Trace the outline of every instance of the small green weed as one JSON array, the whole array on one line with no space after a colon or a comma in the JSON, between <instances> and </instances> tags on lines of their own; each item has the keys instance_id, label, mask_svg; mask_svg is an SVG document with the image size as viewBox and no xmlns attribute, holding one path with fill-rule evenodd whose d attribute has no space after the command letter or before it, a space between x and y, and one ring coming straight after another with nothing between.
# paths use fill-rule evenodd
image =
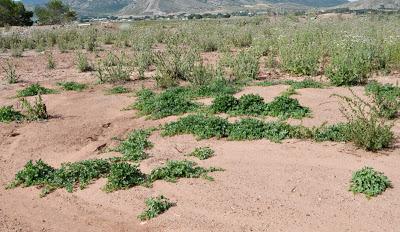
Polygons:
<instances>
[{"instance_id":1,"label":"small green weed","mask_svg":"<svg viewBox=\"0 0 400 232\"><path fill-rule=\"evenodd\" d=\"M49 117L46 106L42 99L41 95L39 94L35 99L34 103L33 104L29 102L26 98L21 98L20 100L21 106L24 110L24 117L29 120L31 121L38 120L44 120L49 118Z\"/></svg>"},{"instance_id":2,"label":"small green weed","mask_svg":"<svg viewBox=\"0 0 400 232\"><path fill-rule=\"evenodd\" d=\"M131 90L123 86L116 86L108 90L107 91L108 94L123 94L131 92L129 91Z\"/></svg>"},{"instance_id":3,"label":"small green weed","mask_svg":"<svg viewBox=\"0 0 400 232\"><path fill-rule=\"evenodd\" d=\"M20 78L20 76L16 73L16 69L15 65L14 65L8 60L6 64L8 65L6 66L1 66L3 70L5 75L4 75L3 79L7 81L8 84L14 84L19 82Z\"/></svg>"},{"instance_id":4,"label":"small green weed","mask_svg":"<svg viewBox=\"0 0 400 232\"><path fill-rule=\"evenodd\" d=\"M157 180L164 180L170 182L176 182L180 178L198 178L202 177L208 180L212 180L214 179L206 174L216 171L221 171L221 169L213 168L206 169L202 167L200 167L194 162L186 160L180 161L171 160L167 161L166 165L162 167L155 168L151 173L148 178L149 182L153 182Z\"/></svg>"},{"instance_id":5,"label":"small green weed","mask_svg":"<svg viewBox=\"0 0 400 232\"><path fill-rule=\"evenodd\" d=\"M55 69L56 66L56 62L55 62L53 54L50 52L46 54L47 58L47 68L50 69Z\"/></svg>"},{"instance_id":6,"label":"small green weed","mask_svg":"<svg viewBox=\"0 0 400 232\"><path fill-rule=\"evenodd\" d=\"M134 131L128 135L128 138L120 143L119 146L114 149L115 151L119 152L123 155L125 160L130 161L140 161L147 158L148 154L144 151L150 148L154 145L149 141L148 142L148 138L150 135L150 130L136 130Z\"/></svg>"},{"instance_id":7,"label":"small green weed","mask_svg":"<svg viewBox=\"0 0 400 232\"><path fill-rule=\"evenodd\" d=\"M37 83L29 86L24 89L17 91L17 97L22 97L35 96L39 94L45 95L46 94L52 94L56 93L56 91L51 89L46 88L41 86Z\"/></svg>"},{"instance_id":8,"label":"small green weed","mask_svg":"<svg viewBox=\"0 0 400 232\"><path fill-rule=\"evenodd\" d=\"M58 82L57 85L61 86L64 90L69 91L81 91L88 87L87 86L86 84L83 84L75 82Z\"/></svg>"},{"instance_id":9,"label":"small green weed","mask_svg":"<svg viewBox=\"0 0 400 232\"><path fill-rule=\"evenodd\" d=\"M171 207L175 205L175 204L170 202L169 199L168 199L161 195L155 198L148 198L146 201L147 209L137 217L143 221L152 219L152 218L156 217L161 214L168 210Z\"/></svg>"},{"instance_id":10,"label":"small green weed","mask_svg":"<svg viewBox=\"0 0 400 232\"><path fill-rule=\"evenodd\" d=\"M196 157L201 160L209 159L209 158L213 157L215 152L209 147L198 147L200 148L195 148L195 149L192 153L188 154L188 156L192 156Z\"/></svg>"},{"instance_id":11,"label":"small green weed","mask_svg":"<svg viewBox=\"0 0 400 232\"><path fill-rule=\"evenodd\" d=\"M372 167L364 167L364 168L355 172L352 177L351 181L350 190L354 193L361 193L365 194L368 198L377 196L383 192L388 188L392 187L391 181L383 173L375 171Z\"/></svg>"},{"instance_id":12,"label":"small green weed","mask_svg":"<svg viewBox=\"0 0 400 232\"><path fill-rule=\"evenodd\" d=\"M20 112L15 110L12 106L4 106L0 107L0 122L8 122L17 121L21 121L24 117Z\"/></svg>"}]
</instances>

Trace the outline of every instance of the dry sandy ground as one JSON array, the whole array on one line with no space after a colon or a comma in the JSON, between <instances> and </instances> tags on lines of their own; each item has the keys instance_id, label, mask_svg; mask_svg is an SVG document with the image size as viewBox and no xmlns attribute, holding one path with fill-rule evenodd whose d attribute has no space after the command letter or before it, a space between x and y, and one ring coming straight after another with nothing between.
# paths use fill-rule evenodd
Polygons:
<instances>
[{"instance_id":1,"label":"dry sandy ground","mask_svg":"<svg viewBox=\"0 0 400 232\"><path fill-rule=\"evenodd\" d=\"M146 172L170 159L184 159L184 155L199 146L211 146L216 152L216 156L206 161L196 161L202 166L214 166L223 168L227 171L211 174L216 180L212 182L201 179L181 179L176 183L156 182L153 188L136 187L126 190L107 194L101 190L107 180L100 179L86 189L68 193L62 188L43 198L39 197L40 190L33 188L18 188L5 191L5 186L13 180L14 174L24 166L27 161L41 159L56 167L65 162L113 156L118 154L101 154L96 149L102 145L113 146L113 136L123 137L131 130L154 126L177 119L173 117L155 121L135 117L135 111L120 111L135 100L128 94L116 96L103 94L108 85L94 85L95 79L92 74L79 74L73 66L73 54L56 54L58 66L54 71L45 70L45 56L29 51L23 58L18 59L18 69L25 83L13 85L0 85L0 105L16 104L15 91L30 83L38 81L44 86L56 88L56 82L60 80L78 81L93 84L91 88L82 92L62 92L58 94L44 96L44 100L53 119L43 122L0 124L0 231L211 231L400 231L400 153L398 140L395 149L375 154L356 149L353 145L327 142L321 143L297 140L286 140L279 144L265 140L236 142L216 139L197 141L191 136L161 137L157 131L149 139L156 145L149 151L152 157L142 162L141 169ZM347 94L347 90L343 88L303 89L295 96L303 105L311 107L314 118L290 121L310 126L343 121L337 100L329 97L332 93ZM352 172L367 165L384 172L392 181L395 186L379 197L369 200L362 195L353 195L348 189ZM178 204L155 219L142 224L136 217L145 208L144 201L149 196L164 195ZM257 93L269 100L286 90L286 86L247 87L240 94ZM152 83L132 82L127 85L135 89ZM399 77L391 76L379 80L395 83ZM396 136L400 136L400 125L397 121L394 129ZM355 88L356 93L362 93L362 88Z\"/></svg>"}]
</instances>

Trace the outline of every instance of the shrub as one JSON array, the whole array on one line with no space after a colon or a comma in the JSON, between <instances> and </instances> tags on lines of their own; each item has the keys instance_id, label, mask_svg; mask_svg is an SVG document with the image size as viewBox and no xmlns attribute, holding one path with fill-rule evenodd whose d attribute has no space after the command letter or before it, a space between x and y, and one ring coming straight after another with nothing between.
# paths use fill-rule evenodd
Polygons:
<instances>
[{"instance_id":1,"label":"shrub","mask_svg":"<svg viewBox=\"0 0 400 232\"><path fill-rule=\"evenodd\" d=\"M39 160L34 163L33 164L32 160L27 162L23 169L16 174L15 177L14 181L9 184L7 188L13 188L17 187L21 185L24 187L37 186L42 186L48 183L51 179L55 171L55 169L42 161L43 160Z\"/></svg>"},{"instance_id":2,"label":"shrub","mask_svg":"<svg viewBox=\"0 0 400 232\"><path fill-rule=\"evenodd\" d=\"M5 74L3 78L5 80L10 84L14 84L19 82L20 77L21 76L17 75L15 65L14 65L9 61L6 62L7 66L2 66L2 68Z\"/></svg>"},{"instance_id":3,"label":"shrub","mask_svg":"<svg viewBox=\"0 0 400 232\"><path fill-rule=\"evenodd\" d=\"M49 118L49 115L48 115L46 106L43 101L41 95L39 94L35 99L34 103L32 104L25 98L20 99L21 105L25 112L24 113L24 117L29 120L31 121L38 120L44 120Z\"/></svg>"},{"instance_id":4,"label":"shrub","mask_svg":"<svg viewBox=\"0 0 400 232\"><path fill-rule=\"evenodd\" d=\"M313 136L314 140L319 141L327 141L346 142L350 140L350 139L346 133L348 125L345 123L339 123L339 124L327 126L323 125L320 127L315 129L313 133L314 134Z\"/></svg>"},{"instance_id":5,"label":"shrub","mask_svg":"<svg viewBox=\"0 0 400 232\"><path fill-rule=\"evenodd\" d=\"M377 196L383 192L388 188L392 187L391 181L383 173L375 171L372 167L365 167L360 170L356 171L353 175L351 181L350 190L354 193L361 193L365 194L368 198Z\"/></svg>"},{"instance_id":6,"label":"shrub","mask_svg":"<svg viewBox=\"0 0 400 232\"><path fill-rule=\"evenodd\" d=\"M233 113L235 114L246 115L262 115L266 109L266 103L265 105L264 100L261 96L252 94L247 94L249 95L244 95L240 97L238 105L233 109Z\"/></svg>"},{"instance_id":7,"label":"shrub","mask_svg":"<svg viewBox=\"0 0 400 232\"><path fill-rule=\"evenodd\" d=\"M144 90L140 91L137 95L138 97L136 103L134 104L134 108L139 110L141 114L146 115L151 115L152 119L157 119L173 115L177 115L185 113L195 109L199 106L198 105L190 101L186 95L186 89L178 87L169 89L157 95L148 91L150 90Z\"/></svg>"},{"instance_id":8,"label":"shrub","mask_svg":"<svg viewBox=\"0 0 400 232\"><path fill-rule=\"evenodd\" d=\"M241 51L233 58L228 58L226 62L227 62L227 66L231 69L232 73L232 74L235 78L235 81L240 82L244 82L255 79L258 77L259 69L259 57L255 56L256 55L249 51Z\"/></svg>"},{"instance_id":9,"label":"shrub","mask_svg":"<svg viewBox=\"0 0 400 232\"><path fill-rule=\"evenodd\" d=\"M59 188L65 188L69 192L73 192L74 188L79 186L82 190L93 181L100 178L105 176L109 173L111 164L106 160L98 159L93 160L87 160L81 161L74 163L66 163L62 164L61 168L56 170L53 176L48 183L50 188L54 189Z\"/></svg>"},{"instance_id":10,"label":"shrub","mask_svg":"<svg viewBox=\"0 0 400 232\"><path fill-rule=\"evenodd\" d=\"M149 176L149 181L153 182L157 180L164 180L170 182L176 182L177 179L182 178L199 178L201 177L209 180L213 180L211 176L206 175L210 172L221 171L220 169L212 168L207 169L200 167L194 162L189 161L185 160L182 161L168 160L165 166L154 169Z\"/></svg>"},{"instance_id":11,"label":"shrub","mask_svg":"<svg viewBox=\"0 0 400 232\"><path fill-rule=\"evenodd\" d=\"M354 98L339 96L343 100L345 104L342 108L342 112L349 122L348 123L345 129L345 133L348 137L350 141L354 142L355 145L369 151L377 151L391 146L394 141L394 135L391 129L393 125L386 123L385 119L379 117L379 112L377 107L366 102L352 92Z\"/></svg>"},{"instance_id":12,"label":"shrub","mask_svg":"<svg viewBox=\"0 0 400 232\"><path fill-rule=\"evenodd\" d=\"M19 112L15 110L14 109L12 106L3 106L1 107L0 108L0 122L6 122L19 121L23 119L23 115Z\"/></svg>"},{"instance_id":13,"label":"shrub","mask_svg":"<svg viewBox=\"0 0 400 232\"><path fill-rule=\"evenodd\" d=\"M385 118L392 119L396 117L400 108L400 87L389 84L384 85L375 81L370 83L365 87L367 95L372 95L374 101L377 106L380 116Z\"/></svg>"},{"instance_id":14,"label":"shrub","mask_svg":"<svg viewBox=\"0 0 400 232\"><path fill-rule=\"evenodd\" d=\"M35 96L41 94L51 94L56 93L54 90L43 87L36 83L37 84L32 84L24 89L19 91L17 91L17 97L22 97Z\"/></svg>"},{"instance_id":15,"label":"shrub","mask_svg":"<svg viewBox=\"0 0 400 232\"><path fill-rule=\"evenodd\" d=\"M239 102L234 96L225 94L226 95L222 95L218 96L213 100L211 108L214 113L218 113L227 112L235 108L239 103Z\"/></svg>"},{"instance_id":16,"label":"shrub","mask_svg":"<svg viewBox=\"0 0 400 232\"><path fill-rule=\"evenodd\" d=\"M140 161L147 158L148 154L144 151L150 148L154 145L147 139L150 135L150 130L135 130L129 134L127 139L121 142L118 147L115 148L115 151L119 152L123 155L125 160L130 161Z\"/></svg>"},{"instance_id":17,"label":"shrub","mask_svg":"<svg viewBox=\"0 0 400 232\"><path fill-rule=\"evenodd\" d=\"M228 120L213 116L193 115L189 115L189 116L182 118L175 122L168 123L164 128L161 135L168 136L172 136L182 134L192 134L196 135L198 139L207 139L213 137L221 138L227 136L227 131L229 124Z\"/></svg>"},{"instance_id":18,"label":"shrub","mask_svg":"<svg viewBox=\"0 0 400 232\"><path fill-rule=\"evenodd\" d=\"M122 163L115 163L111 164L110 173L108 176L108 181L104 189L105 189L106 192L111 192L122 189L126 189L143 183L145 179L145 175L139 170L137 166L124 162L120 162Z\"/></svg>"},{"instance_id":19,"label":"shrub","mask_svg":"<svg viewBox=\"0 0 400 232\"><path fill-rule=\"evenodd\" d=\"M83 84L75 82L58 82L60 83L56 83L60 86L65 90L68 91L81 91L86 88L87 88L87 85L85 84Z\"/></svg>"},{"instance_id":20,"label":"shrub","mask_svg":"<svg viewBox=\"0 0 400 232\"><path fill-rule=\"evenodd\" d=\"M139 72L139 76L142 80L145 76L145 71L147 71L150 66L154 63L154 55L152 51L151 52L151 47L146 47L144 48L143 48L136 50L135 55L134 64L137 69L137 71Z\"/></svg>"},{"instance_id":21,"label":"shrub","mask_svg":"<svg viewBox=\"0 0 400 232\"><path fill-rule=\"evenodd\" d=\"M168 210L168 209L176 204L169 202L169 199L168 199L161 195L161 196L154 198L148 198L146 201L147 209L137 217L143 221L152 219L152 218L156 217L161 214Z\"/></svg>"},{"instance_id":22,"label":"shrub","mask_svg":"<svg viewBox=\"0 0 400 232\"><path fill-rule=\"evenodd\" d=\"M127 64L126 64L123 55L121 58L115 55L111 54L109 54L106 59L100 62L99 63L96 69L97 71L97 76L99 79L101 83L112 83L129 81L130 79L130 73L131 71Z\"/></svg>"},{"instance_id":23,"label":"shrub","mask_svg":"<svg viewBox=\"0 0 400 232\"><path fill-rule=\"evenodd\" d=\"M93 68L91 64L89 62L87 56L80 52L79 51L76 55L76 60L75 62L77 67L80 72L88 72L93 70Z\"/></svg>"},{"instance_id":24,"label":"shrub","mask_svg":"<svg viewBox=\"0 0 400 232\"><path fill-rule=\"evenodd\" d=\"M195 148L195 149L191 154L190 152L189 156L193 156L199 158L197 159L203 160L213 157L215 152L210 148L208 147L198 147L200 148Z\"/></svg>"},{"instance_id":25,"label":"shrub","mask_svg":"<svg viewBox=\"0 0 400 232\"><path fill-rule=\"evenodd\" d=\"M268 103L267 108L268 115L277 117L288 118L301 118L309 116L311 112L309 108L301 106L297 99L294 99L287 96L277 96L272 102Z\"/></svg>"},{"instance_id":26,"label":"shrub","mask_svg":"<svg viewBox=\"0 0 400 232\"><path fill-rule=\"evenodd\" d=\"M192 50L181 48L177 46L173 46L169 45L166 52L160 53L156 53L154 57L154 62L157 70L156 79L158 86L163 88L175 86L178 84L179 80L188 80L193 70L194 64L197 59L198 59L198 55Z\"/></svg>"},{"instance_id":27,"label":"shrub","mask_svg":"<svg viewBox=\"0 0 400 232\"><path fill-rule=\"evenodd\" d=\"M370 74L371 68L369 49L362 47L358 47L355 45L348 45L348 49L344 51L340 51L333 55L331 62L325 71L325 75L329 78L332 84L336 86L349 86L363 84L368 80Z\"/></svg>"},{"instance_id":28,"label":"shrub","mask_svg":"<svg viewBox=\"0 0 400 232\"><path fill-rule=\"evenodd\" d=\"M214 70L209 66L206 66L202 64L198 65L195 65L193 68L193 74L188 77L188 81L193 85L191 86L197 87L206 86L210 84L214 77L214 73L213 75Z\"/></svg>"}]
</instances>

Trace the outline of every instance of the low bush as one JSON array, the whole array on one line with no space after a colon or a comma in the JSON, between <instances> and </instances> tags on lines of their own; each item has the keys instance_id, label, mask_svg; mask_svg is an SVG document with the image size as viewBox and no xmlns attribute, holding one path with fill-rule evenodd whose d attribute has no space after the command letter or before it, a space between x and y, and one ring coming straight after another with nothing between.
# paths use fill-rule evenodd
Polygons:
<instances>
[{"instance_id":1,"label":"low bush","mask_svg":"<svg viewBox=\"0 0 400 232\"><path fill-rule=\"evenodd\" d=\"M232 115L246 115L261 116L266 115L283 118L301 118L309 116L311 112L309 108L300 105L297 99L293 99L285 95L276 97L273 101L269 103L265 103L263 98L258 95L249 94L247 95L243 95L240 99L236 99L236 98L230 95L222 95L215 98L211 106L211 110L215 113L222 113L220 112L228 113Z\"/></svg>"},{"instance_id":2,"label":"low bush","mask_svg":"<svg viewBox=\"0 0 400 232\"><path fill-rule=\"evenodd\" d=\"M360 170L356 171L353 175L351 181L350 190L354 193L361 193L365 194L368 198L377 196L383 192L388 188L392 187L391 181L383 173L375 171L372 167L365 167Z\"/></svg>"},{"instance_id":3,"label":"low bush","mask_svg":"<svg viewBox=\"0 0 400 232\"><path fill-rule=\"evenodd\" d=\"M171 207L175 205L175 204L170 202L169 199L168 199L161 195L155 198L148 198L145 203L146 203L147 209L137 217L143 221L152 219L152 218L156 217L161 214L168 210Z\"/></svg>"},{"instance_id":4,"label":"low bush","mask_svg":"<svg viewBox=\"0 0 400 232\"><path fill-rule=\"evenodd\" d=\"M395 138L393 133L391 130L393 124L387 123L385 119L380 117L380 113L377 107L366 102L352 92L353 98L341 96L337 96L344 100L345 105L342 108L342 112L348 121L345 131L346 136L357 146L368 151L377 151L385 148L389 148L393 143Z\"/></svg>"},{"instance_id":5,"label":"low bush","mask_svg":"<svg viewBox=\"0 0 400 232\"><path fill-rule=\"evenodd\" d=\"M8 122L17 121L21 121L24 117L20 112L15 110L12 106L4 106L0 107L0 122Z\"/></svg>"},{"instance_id":6,"label":"low bush","mask_svg":"<svg viewBox=\"0 0 400 232\"><path fill-rule=\"evenodd\" d=\"M105 59L99 62L96 69L97 73L97 77L98 77L101 83L108 83L125 82L130 80L131 69L127 63L125 56L123 55L120 57L111 53L105 58Z\"/></svg>"},{"instance_id":7,"label":"low bush","mask_svg":"<svg viewBox=\"0 0 400 232\"><path fill-rule=\"evenodd\" d=\"M56 62L55 62L53 54L50 52L46 54L47 58L47 68L50 69L55 69L56 66Z\"/></svg>"},{"instance_id":8,"label":"low bush","mask_svg":"<svg viewBox=\"0 0 400 232\"><path fill-rule=\"evenodd\" d=\"M128 135L127 139L121 142L114 150L121 153L126 161L140 161L147 158L148 154L144 151L150 148L154 145L147 139L150 135L150 130L135 130Z\"/></svg>"},{"instance_id":9,"label":"low bush","mask_svg":"<svg viewBox=\"0 0 400 232\"><path fill-rule=\"evenodd\" d=\"M115 163L111 164L110 173L107 178L108 178L108 181L104 189L107 192L111 192L123 189L125 189L138 185L142 184L145 180L145 175L139 170L137 166L124 162L119 162L121 163Z\"/></svg>"},{"instance_id":10,"label":"low bush","mask_svg":"<svg viewBox=\"0 0 400 232\"><path fill-rule=\"evenodd\" d=\"M17 97L22 97L35 96L40 94L44 95L49 94L53 94L57 92L53 90L43 87L36 83L37 84L32 84L24 89L17 91Z\"/></svg>"},{"instance_id":11,"label":"low bush","mask_svg":"<svg viewBox=\"0 0 400 232\"><path fill-rule=\"evenodd\" d=\"M173 115L177 115L185 113L194 110L199 106L188 99L187 92L185 88L178 87L169 89L159 94L156 94L149 90L145 89L142 90L137 93L137 100L133 107L138 110L139 110L142 115L149 115L152 119L157 119Z\"/></svg>"},{"instance_id":12,"label":"low bush","mask_svg":"<svg viewBox=\"0 0 400 232\"><path fill-rule=\"evenodd\" d=\"M161 135L168 136L172 136L182 134L194 134L199 139L206 139L210 138L215 137L219 138L226 137L228 132L229 122L225 119L219 118L221 117L198 115L189 115L189 116L181 118L178 121L169 123L165 125Z\"/></svg>"}]
</instances>

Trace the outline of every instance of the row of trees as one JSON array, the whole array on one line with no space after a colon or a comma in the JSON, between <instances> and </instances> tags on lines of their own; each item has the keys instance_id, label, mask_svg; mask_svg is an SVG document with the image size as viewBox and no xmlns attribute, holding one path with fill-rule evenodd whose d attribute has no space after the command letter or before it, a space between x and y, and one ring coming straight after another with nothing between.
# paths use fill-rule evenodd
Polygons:
<instances>
[{"instance_id":1,"label":"row of trees","mask_svg":"<svg viewBox=\"0 0 400 232\"><path fill-rule=\"evenodd\" d=\"M0 0L0 27L9 26L31 26L33 23L32 18L34 14L37 18L38 23L44 25L61 24L73 21L77 17L76 13L67 6L63 4L61 0L51 0L44 6L35 7L34 12L26 10L25 6L21 1L7 0Z\"/></svg>"}]
</instances>

